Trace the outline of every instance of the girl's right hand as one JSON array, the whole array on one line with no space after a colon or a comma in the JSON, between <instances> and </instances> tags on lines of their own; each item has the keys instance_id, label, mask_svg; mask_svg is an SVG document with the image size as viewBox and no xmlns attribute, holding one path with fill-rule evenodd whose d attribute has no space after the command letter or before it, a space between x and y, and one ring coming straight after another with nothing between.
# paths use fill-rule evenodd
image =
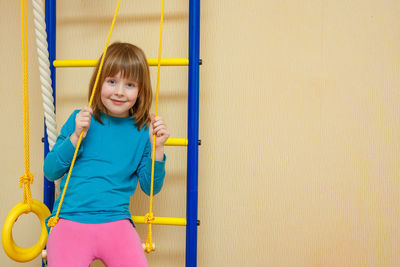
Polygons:
<instances>
[{"instance_id":1,"label":"girl's right hand","mask_svg":"<svg viewBox=\"0 0 400 267\"><path fill-rule=\"evenodd\" d=\"M93 113L92 109L88 107L85 107L81 109L81 111L76 115L75 122L75 129L74 133L70 136L70 139L75 147L77 143L80 135L83 130L83 138L85 138L88 130L90 126L91 118L92 113Z\"/></svg>"}]
</instances>

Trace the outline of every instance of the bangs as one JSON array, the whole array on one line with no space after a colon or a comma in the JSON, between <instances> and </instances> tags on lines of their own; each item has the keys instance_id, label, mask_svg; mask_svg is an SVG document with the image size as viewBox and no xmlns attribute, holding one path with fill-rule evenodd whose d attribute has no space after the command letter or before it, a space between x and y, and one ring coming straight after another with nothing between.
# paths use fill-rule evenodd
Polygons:
<instances>
[{"instance_id":1,"label":"bangs","mask_svg":"<svg viewBox=\"0 0 400 267\"><path fill-rule=\"evenodd\" d=\"M112 77L116 75L120 72L122 78L134 81L140 84L143 82L138 79L143 76L143 72L142 65L140 58L136 55L132 53L128 50L121 49L120 51L110 51L111 53L107 53L106 56L103 74L105 79L105 77Z\"/></svg>"}]
</instances>

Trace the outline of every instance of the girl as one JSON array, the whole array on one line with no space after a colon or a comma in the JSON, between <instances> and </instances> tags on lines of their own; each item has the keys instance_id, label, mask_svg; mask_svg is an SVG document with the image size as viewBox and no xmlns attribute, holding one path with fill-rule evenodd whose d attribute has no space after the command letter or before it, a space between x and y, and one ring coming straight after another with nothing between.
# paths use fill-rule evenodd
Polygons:
<instances>
[{"instance_id":1,"label":"girl","mask_svg":"<svg viewBox=\"0 0 400 267\"><path fill-rule=\"evenodd\" d=\"M127 43L113 43L108 49L93 100L93 109L87 107L74 111L62 128L55 145L46 158L44 164L44 175L51 181L61 178L61 191L63 189L68 172L79 136L83 130L83 140L79 150L59 216L60 220L51 232L47 244L48 262L50 267L61 267L66 266L87 267L94 259L101 259L108 267L139 266L148 266L139 237L135 230L129 210L129 202L139 182L141 188L146 194L150 194L152 158L151 160L152 134L156 135L154 194L160 192L165 176L165 165L164 144L169 136L169 132L162 118L149 115L152 99L152 92L148 64L142 49ZM90 81L89 99L92 92L99 66L97 66ZM56 213L60 198L55 201L52 217Z\"/></svg>"}]
</instances>

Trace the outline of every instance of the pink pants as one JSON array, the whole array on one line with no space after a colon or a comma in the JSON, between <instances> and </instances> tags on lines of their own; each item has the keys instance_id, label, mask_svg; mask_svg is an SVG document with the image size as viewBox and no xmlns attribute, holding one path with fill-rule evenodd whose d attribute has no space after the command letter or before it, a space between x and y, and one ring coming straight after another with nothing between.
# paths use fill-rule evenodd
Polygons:
<instances>
[{"instance_id":1,"label":"pink pants","mask_svg":"<svg viewBox=\"0 0 400 267\"><path fill-rule=\"evenodd\" d=\"M108 267L139 267L148 266L148 264L143 250L139 236L129 220L128 219L107 223L91 224L79 223L63 219L60 219L58 223L52 230L47 242L47 258L49 267L88 267L94 259L99 259Z\"/></svg>"}]
</instances>

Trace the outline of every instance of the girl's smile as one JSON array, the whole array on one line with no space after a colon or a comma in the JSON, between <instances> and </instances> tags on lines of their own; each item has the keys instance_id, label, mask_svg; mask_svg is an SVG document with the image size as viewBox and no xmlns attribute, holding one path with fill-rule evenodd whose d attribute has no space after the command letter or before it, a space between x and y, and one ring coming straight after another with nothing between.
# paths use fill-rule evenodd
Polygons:
<instances>
[{"instance_id":1,"label":"girl's smile","mask_svg":"<svg viewBox=\"0 0 400 267\"><path fill-rule=\"evenodd\" d=\"M116 105L121 105L125 103L125 101L124 101L113 99L110 100Z\"/></svg>"}]
</instances>

